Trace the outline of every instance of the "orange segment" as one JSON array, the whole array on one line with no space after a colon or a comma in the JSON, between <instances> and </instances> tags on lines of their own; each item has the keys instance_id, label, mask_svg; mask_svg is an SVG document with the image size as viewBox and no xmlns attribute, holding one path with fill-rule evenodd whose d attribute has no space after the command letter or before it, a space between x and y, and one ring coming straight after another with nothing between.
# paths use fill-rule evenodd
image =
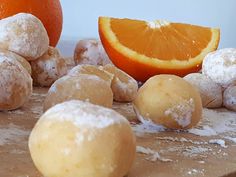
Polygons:
<instances>
[{"instance_id":1,"label":"orange segment","mask_svg":"<svg viewBox=\"0 0 236 177\"><path fill-rule=\"evenodd\" d=\"M187 24L179 23L173 23L162 20L149 22L139 20L123 19L104 17L99 17L99 32L102 43L108 55L115 65L129 74L138 80L143 81L147 80L150 77L157 74L174 74L182 76L192 72L196 72L200 70L202 61L206 54L217 49L219 43L220 35L219 29L210 28Z\"/></svg>"}]
</instances>

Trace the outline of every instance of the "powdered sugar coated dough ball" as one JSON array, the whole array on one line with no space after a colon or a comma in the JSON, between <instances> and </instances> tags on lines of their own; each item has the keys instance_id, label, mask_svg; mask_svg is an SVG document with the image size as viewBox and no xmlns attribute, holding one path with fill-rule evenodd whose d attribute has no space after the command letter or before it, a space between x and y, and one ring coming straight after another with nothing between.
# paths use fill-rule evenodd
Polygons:
<instances>
[{"instance_id":1,"label":"powdered sugar coated dough ball","mask_svg":"<svg viewBox=\"0 0 236 177\"><path fill-rule=\"evenodd\" d=\"M123 116L112 110L85 102L79 101L69 101L57 105L49 110L41 117L32 131L29 140L29 145L30 153L34 163L38 169L44 176L51 177L118 177L122 177L126 175L131 167L134 160L136 150L135 139L128 121Z\"/></svg>"},{"instance_id":2,"label":"powdered sugar coated dough ball","mask_svg":"<svg viewBox=\"0 0 236 177\"><path fill-rule=\"evenodd\" d=\"M133 101L137 94L138 86L138 84L136 80L123 71L114 66L115 65L108 64L103 67L104 70L113 74L114 76L113 78L111 87L114 95L114 100L120 102L129 102Z\"/></svg>"},{"instance_id":3,"label":"powdered sugar coated dough ball","mask_svg":"<svg viewBox=\"0 0 236 177\"><path fill-rule=\"evenodd\" d=\"M36 17L30 14L22 13L20 13L13 16L0 20L0 48L6 49L14 52L22 56L28 60L32 60L36 59L41 56L47 51L49 44L49 39L46 30L43 25L41 21Z\"/></svg>"},{"instance_id":4,"label":"powdered sugar coated dough ball","mask_svg":"<svg viewBox=\"0 0 236 177\"><path fill-rule=\"evenodd\" d=\"M234 83L236 83L236 49L234 48L227 48L219 50L218 50L214 52L210 53L204 58L202 67L202 71L205 75L213 80L213 81L226 88L228 86Z\"/></svg>"},{"instance_id":5,"label":"powdered sugar coated dough ball","mask_svg":"<svg viewBox=\"0 0 236 177\"><path fill-rule=\"evenodd\" d=\"M5 56L9 58L10 59L16 60L17 61L27 70L30 75L31 75L32 71L30 63L24 58L14 53L4 49L0 49L0 54L1 56Z\"/></svg>"},{"instance_id":6,"label":"powdered sugar coated dough ball","mask_svg":"<svg viewBox=\"0 0 236 177\"><path fill-rule=\"evenodd\" d=\"M221 86L217 84L209 78L206 76L200 73L191 73L184 77L184 79L197 88L200 93L200 94L202 101L203 107L211 108L215 108L223 106L222 105L222 90Z\"/></svg>"},{"instance_id":7,"label":"powdered sugar coated dough ball","mask_svg":"<svg viewBox=\"0 0 236 177\"><path fill-rule=\"evenodd\" d=\"M45 100L44 103L44 110L46 110L55 105L69 100L80 100L87 101L94 104L100 105L106 107L112 107L113 99L113 94L111 89L107 82L97 76L93 75L84 74L80 74L80 75L75 77L73 76L65 76L61 78L54 82L54 83L49 90Z\"/></svg>"},{"instance_id":8,"label":"powdered sugar coated dough ball","mask_svg":"<svg viewBox=\"0 0 236 177\"><path fill-rule=\"evenodd\" d=\"M236 86L229 86L229 87L225 89L223 96L223 103L226 108L230 110L236 111Z\"/></svg>"},{"instance_id":9,"label":"powdered sugar coated dough ball","mask_svg":"<svg viewBox=\"0 0 236 177\"><path fill-rule=\"evenodd\" d=\"M139 89L138 94L134 102L134 107L138 117L141 122L151 121L156 124L162 125L168 128L175 129L185 129L190 128L195 125L200 121L202 114L202 107L201 98L199 92L193 86L183 79L177 76L171 75L158 75L151 78L145 82L143 86Z\"/></svg>"},{"instance_id":10,"label":"powdered sugar coated dough ball","mask_svg":"<svg viewBox=\"0 0 236 177\"><path fill-rule=\"evenodd\" d=\"M13 110L18 108L22 106L29 98L32 92L32 80L30 74L23 68L19 62L12 60L12 59L5 56L0 56L0 110Z\"/></svg>"},{"instance_id":11,"label":"powdered sugar coated dough ball","mask_svg":"<svg viewBox=\"0 0 236 177\"><path fill-rule=\"evenodd\" d=\"M42 56L37 59L38 60L31 61L32 70L32 74L33 80L35 85L44 86L51 86L53 82L54 82L58 79L63 76L67 73L67 65L65 61L61 56L59 52L56 48L52 47L49 47L48 51Z\"/></svg>"},{"instance_id":12,"label":"powdered sugar coated dough ball","mask_svg":"<svg viewBox=\"0 0 236 177\"><path fill-rule=\"evenodd\" d=\"M80 40L77 44L74 53L74 59L76 64L83 64L100 65L104 66L102 65L110 64L112 63L106 53L100 41L99 41L95 39L83 39L85 40Z\"/></svg>"}]
</instances>

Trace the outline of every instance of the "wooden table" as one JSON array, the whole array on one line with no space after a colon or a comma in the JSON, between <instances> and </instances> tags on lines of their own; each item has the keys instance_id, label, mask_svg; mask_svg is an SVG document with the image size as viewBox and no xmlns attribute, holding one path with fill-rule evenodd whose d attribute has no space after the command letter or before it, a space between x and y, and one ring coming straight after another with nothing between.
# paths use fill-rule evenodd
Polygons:
<instances>
[{"instance_id":1,"label":"wooden table","mask_svg":"<svg viewBox=\"0 0 236 177\"><path fill-rule=\"evenodd\" d=\"M137 136L137 145L139 148L150 148L151 154L147 154L138 152L137 155L136 160L129 174L129 177L151 177L194 176L201 176L214 177L221 176L236 171L236 144L230 141L226 141L227 147L222 147L217 144L208 143L211 138L218 139L223 137L218 135L214 137L204 137L198 136L185 132L163 131L165 132L153 133L144 133L136 132ZM42 177L32 163L27 145L30 132L36 122L42 113L42 104L46 94L47 90L46 88L35 88L32 96L29 102L25 104L25 106L19 110L7 112L0 112L0 177ZM113 108L125 116L130 120L135 122L136 118L131 104L123 104L115 103ZM162 159L160 160L154 158L153 154L158 154L155 152L158 152ZM169 159L172 161L164 162L165 159ZM234 117L234 113L231 113Z\"/></svg>"}]
</instances>

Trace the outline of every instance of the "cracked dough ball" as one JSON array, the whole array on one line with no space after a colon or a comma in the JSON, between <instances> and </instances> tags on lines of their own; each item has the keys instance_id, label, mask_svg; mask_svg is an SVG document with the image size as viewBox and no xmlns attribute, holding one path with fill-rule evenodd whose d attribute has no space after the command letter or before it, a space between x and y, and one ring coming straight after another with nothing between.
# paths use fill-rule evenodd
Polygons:
<instances>
[{"instance_id":1,"label":"cracked dough ball","mask_svg":"<svg viewBox=\"0 0 236 177\"><path fill-rule=\"evenodd\" d=\"M109 72L113 74L114 76L114 77L112 81L112 85L111 85L114 96L114 100L120 102L129 102L133 101L137 94L138 86L138 82L126 73L119 69L113 65L108 64L103 67L104 70Z\"/></svg>"},{"instance_id":2,"label":"cracked dough ball","mask_svg":"<svg viewBox=\"0 0 236 177\"><path fill-rule=\"evenodd\" d=\"M46 30L43 25L41 21L36 17L30 14L24 13L20 13L13 16L0 20L0 48L9 50L10 51L17 53L17 54L22 56L28 60L34 60L38 58L44 54L47 50L49 45L49 39Z\"/></svg>"},{"instance_id":3,"label":"cracked dough ball","mask_svg":"<svg viewBox=\"0 0 236 177\"><path fill-rule=\"evenodd\" d=\"M213 80L216 83L220 85L225 88L229 87L228 86L233 84L236 83L236 49L234 48L226 48L224 49L218 50L214 52L210 53L204 58L202 66L202 73Z\"/></svg>"},{"instance_id":4,"label":"cracked dough ball","mask_svg":"<svg viewBox=\"0 0 236 177\"><path fill-rule=\"evenodd\" d=\"M32 71L30 63L24 58L12 52L8 51L4 49L0 49L0 56L5 56L9 58L10 60L10 58L14 60L16 60L27 70L30 75L32 74Z\"/></svg>"},{"instance_id":5,"label":"cracked dough ball","mask_svg":"<svg viewBox=\"0 0 236 177\"><path fill-rule=\"evenodd\" d=\"M83 39L85 40L80 40L77 44L74 53L74 59L76 64L83 64L100 65L104 66L102 65L110 64L112 63L108 56L107 55L100 41L93 39Z\"/></svg>"},{"instance_id":6,"label":"cracked dough ball","mask_svg":"<svg viewBox=\"0 0 236 177\"><path fill-rule=\"evenodd\" d=\"M141 122L151 121L156 124L162 125L168 128L173 129L185 129L190 128L196 125L200 121L202 114L202 107L201 98L199 92L193 86L183 79L177 76L171 75L159 75L149 78L144 85L139 89L138 94L133 104L138 118Z\"/></svg>"},{"instance_id":7,"label":"cracked dough ball","mask_svg":"<svg viewBox=\"0 0 236 177\"><path fill-rule=\"evenodd\" d=\"M54 82L54 83L49 90L44 103L44 110L46 110L55 105L69 100L81 100L91 102L91 103L111 108L112 107L113 99L113 94L111 89L109 85L102 79L97 76L93 75L83 74L78 75L80 76L65 76L61 78Z\"/></svg>"},{"instance_id":8,"label":"cracked dough ball","mask_svg":"<svg viewBox=\"0 0 236 177\"><path fill-rule=\"evenodd\" d=\"M226 108L230 110L236 111L236 86L231 86L227 88L226 88L223 95L223 103Z\"/></svg>"},{"instance_id":9,"label":"cracked dough ball","mask_svg":"<svg viewBox=\"0 0 236 177\"><path fill-rule=\"evenodd\" d=\"M114 76L114 75L109 72L105 71L101 66L88 65L84 64L85 65L78 65L71 70L69 71L68 75L75 76L79 76L81 74L86 74L95 75L106 81L109 85L110 87Z\"/></svg>"},{"instance_id":10,"label":"cracked dough ball","mask_svg":"<svg viewBox=\"0 0 236 177\"><path fill-rule=\"evenodd\" d=\"M7 110L13 110L18 108L22 106L29 98L32 92L32 80L30 75L22 65L17 61L5 56L0 56L0 111Z\"/></svg>"},{"instance_id":11,"label":"cracked dough ball","mask_svg":"<svg viewBox=\"0 0 236 177\"><path fill-rule=\"evenodd\" d=\"M222 87L217 84L209 78L202 74L198 73L192 73L184 77L184 79L197 88L200 93L200 94L202 101L203 107L210 108L217 108L222 106Z\"/></svg>"},{"instance_id":12,"label":"cracked dough ball","mask_svg":"<svg viewBox=\"0 0 236 177\"><path fill-rule=\"evenodd\" d=\"M36 60L32 61L31 60L32 71L32 75L34 84L40 86L46 86L44 87L50 86L58 79L63 76L66 75L67 71L67 65L65 61L61 56L58 50L59 49L57 49L53 47L49 47L48 51L42 56Z\"/></svg>"},{"instance_id":13,"label":"cracked dough ball","mask_svg":"<svg viewBox=\"0 0 236 177\"><path fill-rule=\"evenodd\" d=\"M135 137L128 121L121 115L113 110L81 101L69 101L57 105L46 112L39 120L31 132L29 140L29 145L30 153L34 163L38 169L44 176L51 177L121 177L126 176L134 161L136 149Z\"/></svg>"}]
</instances>

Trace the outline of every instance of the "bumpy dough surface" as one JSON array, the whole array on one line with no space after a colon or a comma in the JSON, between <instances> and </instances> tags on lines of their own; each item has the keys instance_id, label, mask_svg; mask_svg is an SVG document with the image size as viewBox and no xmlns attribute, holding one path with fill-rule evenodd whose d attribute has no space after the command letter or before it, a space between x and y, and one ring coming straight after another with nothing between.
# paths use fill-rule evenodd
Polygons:
<instances>
[{"instance_id":1,"label":"bumpy dough surface","mask_svg":"<svg viewBox=\"0 0 236 177\"><path fill-rule=\"evenodd\" d=\"M184 77L184 79L197 88L200 93L200 94L202 101L203 107L210 108L214 108L221 107L222 105L222 90L221 86L217 84L209 78L206 76L200 73L191 73Z\"/></svg>"},{"instance_id":2,"label":"bumpy dough surface","mask_svg":"<svg viewBox=\"0 0 236 177\"><path fill-rule=\"evenodd\" d=\"M204 58L202 66L202 72L208 77L212 79L212 80L220 85L225 88L232 84L236 83L236 49L234 48L227 48L219 50L218 50L214 52L210 53Z\"/></svg>"},{"instance_id":3,"label":"bumpy dough surface","mask_svg":"<svg viewBox=\"0 0 236 177\"><path fill-rule=\"evenodd\" d=\"M114 100L120 102L129 102L133 101L137 94L138 86L138 82L126 73L114 66L115 65L108 64L103 67L104 70L114 74L114 77L112 81L112 85L111 85L114 96Z\"/></svg>"},{"instance_id":4,"label":"bumpy dough surface","mask_svg":"<svg viewBox=\"0 0 236 177\"><path fill-rule=\"evenodd\" d=\"M74 59L76 64L85 64L98 65L102 65L111 64L112 63L106 53L100 41L99 41L95 39L83 39L85 40L80 40L77 44L74 53Z\"/></svg>"},{"instance_id":5,"label":"bumpy dough surface","mask_svg":"<svg viewBox=\"0 0 236 177\"><path fill-rule=\"evenodd\" d=\"M200 121L202 114L202 107L201 98L199 92L189 83L183 79L177 76L171 75L158 75L151 78L145 82L143 86L139 89L138 94L134 102L134 107L138 118L143 122L147 121L151 121L154 123L162 125L168 128L175 129L186 129L191 127L195 125Z\"/></svg>"},{"instance_id":6,"label":"bumpy dough surface","mask_svg":"<svg viewBox=\"0 0 236 177\"><path fill-rule=\"evenodd\" d=\"M30 14L22 13L20 13L13 16L0 20L0 48L6 49L14 52L22 56L28 60L32 60L36 59L41 56L47 51L49 44L49 39L46 30L43 25L41 21L36 17Z\"/></svg>"},{"instance_id":7,"label":"bumpy dough surface","mask_svg":"<svg viewBox=\"0 0 236 177\"><path fill-rule=\"evenodd\" d=\"M10 59L16 60L27 70L30 75L32 74L32 71L30 63L24 58L14 53L4 49L0 49L0 54L1 56L5 56L9 58Z\"/></svg>"},{"instance_id":8,"label":"bumpy dough surface","mask_svg":"<svg viewBox=\"0 0 236 177\"><path fill-rule=\"evenodd\" d=\"M29 98L32 92L32 80L30 75L22 65L17 61L12 59L5 56L0 56L0 111L5 110L13 110L18 108L22 106Z\"/></svg>"},{"instance_id":9,"label":"bumpy dough surface","mask_svg":"<svg viewBox=\"0 0 236 177\"><path fill-rule=\"evenodd\" d=\"M54 82L54 83L49 90L44 103L44 110L46 110L55 105L62 102L70 100L81 100L90 102L94 104L100 105L106 107L112 107L113 99L113 94L111 89L109 85L102 79L97 76L93 75L83 74L78 75L80 76L65 76L61 78Z\"/></svg>"},{"instance_id":10,"label":"bumpy dough surface","mask_svg":"<svg viewBox=\"0 0 236 177\"><path fill-rule=\"evenodd\" d=\"M41 117L32 131L29 140L29 147L31 156L37 168L44 176L51 177L118 177L122 177L126 175L130 169L134 160L136 150L135 139L131 128L128 121L123 116L112 110L103 107L80 101L69 101L57 105L49 110Z\"/></svg>"},{"instance_id":11,"label":"bumpy dough surface","mask_svg":"<svg viewBox=\"0 0 236 177\"><path fill-rule=\"evenodd\" d=\"M229 87L225 89L223 96L223 103L226 108L230 110L236 111L236 86L229 86Z\"/></svg>"},{"instance_id":12,"label":"bumpy dough surface","mask_svg":"<svg viewBox=\"0 0 236 177\"><path fill-rule=\"evenodd\" d=\"M42 56L36 60L32 61L31 60L32 72L33 81L35 85L43 86L48 87L46 86L51 86L56 80L63 76L67 73L67 66L65 61L61 56L59 52L56 48L52 47L49 47L48 51Z\"/></svg>"},{"instance_id":13,"label":"bumpy dough surface","mask_svg":"<svg viewBox=\"0 0 236 177\"><path fill-rule=\"evenodd\" d=\"M81 74L86 74L95 75L106 81L109 85L110 87L114 76L115 75L111 73L104 70L103 71L103 67L99 66L97 66L84 64L82 65L78 65L70 70L68 74L68 75L75 76L79 76Z\"/></svg>"}]
</instances>

